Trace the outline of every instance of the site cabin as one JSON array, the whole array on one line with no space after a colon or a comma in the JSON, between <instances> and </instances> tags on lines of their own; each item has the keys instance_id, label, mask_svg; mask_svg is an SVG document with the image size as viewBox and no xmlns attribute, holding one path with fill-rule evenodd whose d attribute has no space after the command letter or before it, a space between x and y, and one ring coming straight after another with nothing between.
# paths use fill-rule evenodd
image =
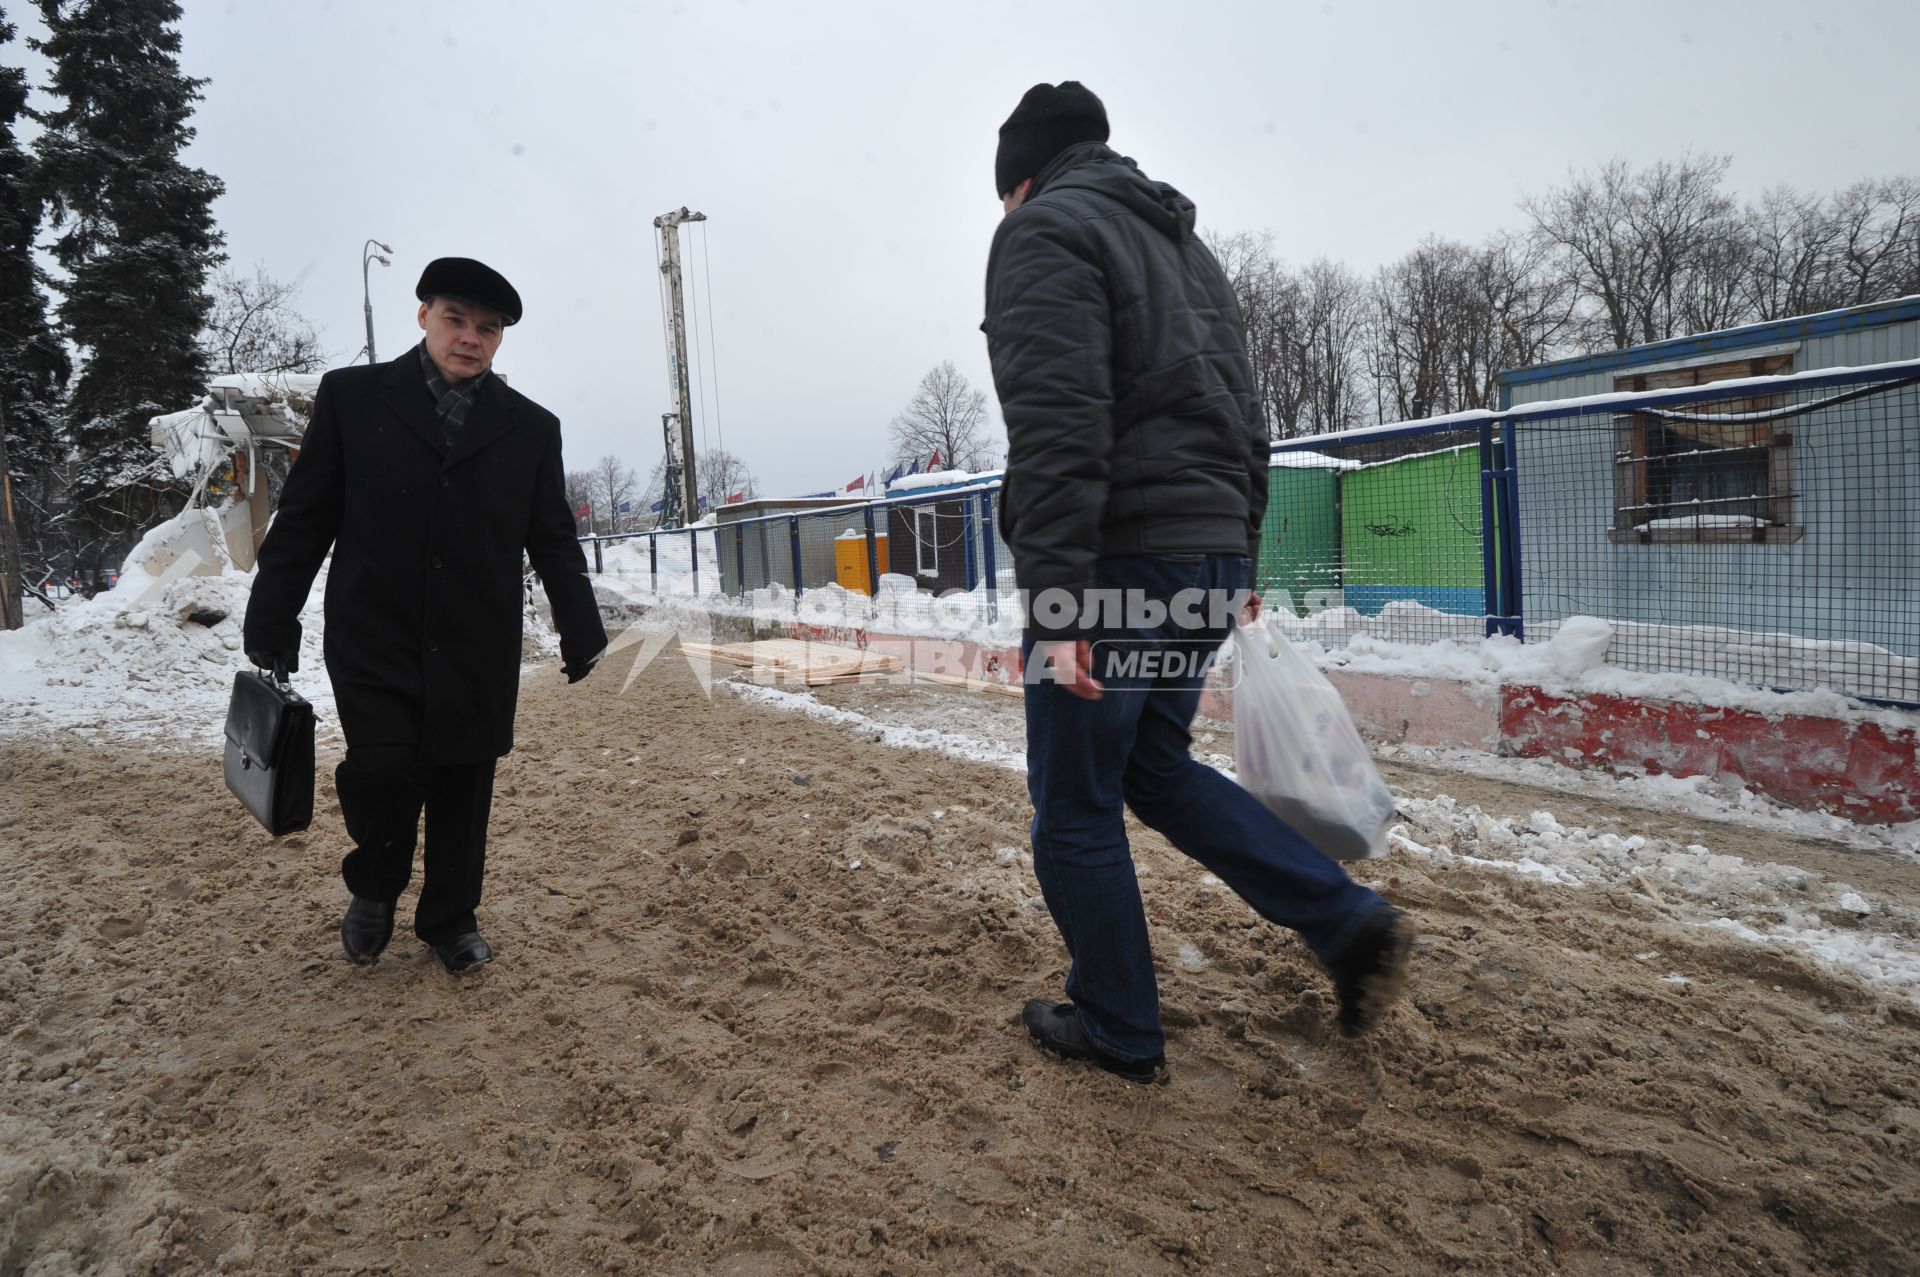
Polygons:
<instances>
[{"instance_id":1,"label":"site cabin","mask_svg":"<svg viewBox=\"0 0 1920 1277\"><path fill-rule=\"evenodd\" d=\"M1706 424L1664 421L1642 413L1589 420L1582 428L1522 430L1515 450L1523 588L1529 624L1557 621L1575 612L1649 624L1711 613L1738 598L1748 616L1793 618L1792 631L1803 639L1886 644L1891 618L1920 611L1920 525L1904 515L1920 486L1920 428L1907 397L1888 395L1781 420ZM1499 373L1500 408L1607 393L1647 391L1755 376L1810 372L1920 358L1920 296L1677 339ZM1759 397L1704 405L1709 413L1762 412L1777 401ZM1579 598L1569 598L1563 583L1576 581Z\"/></svg>"},{"instance_id":2,"label":"site cabin","mask_svg":"<svg viewBox=\"0 0 1920 1277\"><path fill-rule=\"evenodd\" d=\"M1318 451L1282 450L1272 457L1258 577L1264 599L1298 617L1341 606L1372 617L1394 602L1412 601L1437 612L1462 616L1484 616L1485 600L1480 452L1477 443L1457 443L1455 433L1393 444L1402 455L1372 462Z\"/></svg>"},{"instance_id":3,"label":"site cabin","mask_svg":"<svg viewBox=\"0 0 1920 1277\"><path fill-rule=\"evenodd\" d=\"M1482 616L1486 610L1482 525L1481 456L1477 442L1355 466L1341 473L1340 532L1344 553L1343 604L1366 616L1378 615L1389 603L1408 600L1449 615Z\"/></svg>"},{"instance_id":4,"label":"site cabin","mask_svg":"<svg viewBox=\"0 0 1920 1277\"><path fill-rule=\"evenodd\" d=\"M1274 607L1288 607L1297 615L1301 609L1323 603L1341 585L1340 473L1359 464L1318 452L1299 450L1274 453L1270 463L1268 505L1261 531L1261 544L1255 579L1258 590Z\"/></svg>"},{"instance_id":5,"label":"site cabin","mask_svg":"<svg viewBox=\"0 0 1920 1277\"><path fill-rule=\"evenodd\" d=\"M897 483L889 488L885 527L889 540L892 573L911 577L921 591L939 595L952 591L971 591L981 584L985 568L981 546L982 514L980 487L999 483L1001 472L986 474L956 476L949 482L926 486L904 487ZM1003 557L995 566L1002 569L1011 567L1011 556L996 545Z\"/></svg>"}]
</instances>

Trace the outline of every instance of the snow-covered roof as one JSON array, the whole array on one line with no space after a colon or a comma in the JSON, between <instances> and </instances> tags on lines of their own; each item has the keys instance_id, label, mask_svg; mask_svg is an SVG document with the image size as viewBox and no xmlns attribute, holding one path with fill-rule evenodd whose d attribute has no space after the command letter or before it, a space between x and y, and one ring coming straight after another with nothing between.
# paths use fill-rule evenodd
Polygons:
<instances>
[{"instance_id":1,"label":"snow-covered roof","mask_svg":"<svg viewBox=\"0 0 1920 1277\"><path fill-rule=\"evenodd\" d=\"M887 493L901 493L981 485L997 481L1002 477L1004 471L972 472L957 470L947 470L928 473L907 475L888 484L886 489Z\"/></svg>"},{"instance_id":2,"label":"snow-covered roof","mask_svg":"<svg viewBox=\"0 0 1920 1277\"><path fill-rule=\"evenodd\" d=\"M1306 449L1287 449L1273 451L1269 464L1269 468L1344 470L1356 468L1359 463Z\"/></svg>"}]
</instances>

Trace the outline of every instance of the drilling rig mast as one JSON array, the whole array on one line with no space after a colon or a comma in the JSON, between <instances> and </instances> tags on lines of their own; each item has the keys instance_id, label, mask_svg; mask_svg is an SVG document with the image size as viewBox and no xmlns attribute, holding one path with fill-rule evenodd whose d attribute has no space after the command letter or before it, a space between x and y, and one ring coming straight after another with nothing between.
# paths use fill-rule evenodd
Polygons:
<instances>
[{"instance_id":1,"label":"drilling rig mast","mask_svg":"<svg viewBox=\"0 0 1920 1277\"><path fill-rule=\"evenodd\" d=\"M663 415L667 447L665 471L667 490L664 495L662 527L684 526L699 520L691 392L687 374L687 347L681 262L678 229L682 223L706 221L705 214L682 208L654 218L653 225L659 230L662 244L661 270L667 286L670 373L676 412Z\"/></svg>"}]
</instances>

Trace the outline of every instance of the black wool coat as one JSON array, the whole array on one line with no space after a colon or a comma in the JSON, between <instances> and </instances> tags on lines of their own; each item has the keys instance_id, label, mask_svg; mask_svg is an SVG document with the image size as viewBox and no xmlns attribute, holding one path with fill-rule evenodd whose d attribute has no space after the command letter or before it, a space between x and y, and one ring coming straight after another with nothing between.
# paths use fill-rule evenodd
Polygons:
<instances>
[{"instance_id":1,"label":"black wool coat","mask_svg":"<svg viewBox=\"0 0 1920 1277\"><path fill-rule=\"evenodd\" d=\"M522 652L523 550L546 588L568 666L583 666L605 650L607 640L565 492L559 419L494 376L482 387L452 448L447 447L415 346L390 363L333 370L322 379L300 453L285 484L279 510L261 548L244 624L246 651L297 654L302 630L297 618L322 561L333 552L325 599L324 657L348 746L414 745L425 764L458 764L496 758L511 750Z\"/></svg>"}]
</instances>

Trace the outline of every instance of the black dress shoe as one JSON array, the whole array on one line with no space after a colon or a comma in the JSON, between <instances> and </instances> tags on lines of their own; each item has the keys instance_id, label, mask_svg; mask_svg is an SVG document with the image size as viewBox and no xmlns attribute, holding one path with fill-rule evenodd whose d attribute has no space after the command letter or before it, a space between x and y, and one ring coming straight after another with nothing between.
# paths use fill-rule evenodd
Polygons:
<instances>
[{"instance_id":1,"label":"black dress shoe","mask_svg":"<svg viewBox=\"0 0 1920 1277\"><path fill-rule=\"evenodd\" d=\"M1141 1083L1164 1083L1168 1078L1164 1054L1143 1060L1126 1060L1110 1055L1093 1044L1080 1024L1072 1004L1032 999L1023 1008L1022 1021L1036 1047L1062 1058L1088 1063L1129 1081Z\"/></svg>"},{"instance_id":2,"label":"black dress shoe","mask_svg":"<svg viewBox=\"0 0 1920 1277\"><path fill-rule=\"evenodd\" d=\"M1376 1025L1404 987L1415 929L1404 913L1391 906L1382 906L1362 927L1337 960L1327 964L1335 982L1338 1001L1338 1023L1342 1032L1350 1036L1368 1031Z\"/></svg>"},{"instance_id":3,"label":"black dress shoe","mask_svg":"<svg viewBox=\"0 0 1920 1277\"><path fill-rule=\"evenodd\" d=\"M477 932L470 932L443 943L431 945L432 949L450 973L457 974L468 971L491 962L495 956L488 942Z\"/></svg>"},{"instance_id":4,"label":"black dress shoe","mask_svg":"<svg viewBox=\"0 0 1920 1277\"><path fill-rule=\"evenodd\" d=\"M357 965L371 965L387 947L393 931L395 904L355 896L349 906L340 926L341 940L347 957Z\"/></svg>"}]
</instances>

